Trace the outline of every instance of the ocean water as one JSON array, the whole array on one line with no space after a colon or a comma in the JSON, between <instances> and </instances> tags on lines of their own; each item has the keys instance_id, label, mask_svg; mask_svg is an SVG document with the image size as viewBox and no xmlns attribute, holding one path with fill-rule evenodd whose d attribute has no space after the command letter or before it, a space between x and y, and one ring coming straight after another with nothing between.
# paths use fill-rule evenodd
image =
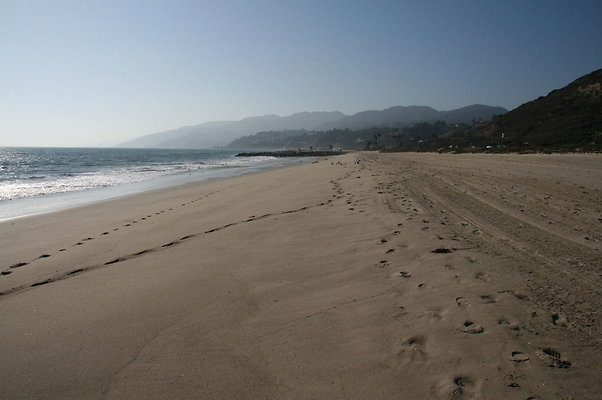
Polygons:
<instances>
[{"instance_id":1,"label":"ocean water","mask_svg":"<svg viewBox=\"0 0 602 400\"><path fill-rule=\"evenodd\" d=\"M267 157L234 157L238 151L226 150L94 148L0 148L0 220L55 210L134 193L149 190L213 178L239 175L244 173L296 163L301 160Z\"/></svg>"}]
</instances>

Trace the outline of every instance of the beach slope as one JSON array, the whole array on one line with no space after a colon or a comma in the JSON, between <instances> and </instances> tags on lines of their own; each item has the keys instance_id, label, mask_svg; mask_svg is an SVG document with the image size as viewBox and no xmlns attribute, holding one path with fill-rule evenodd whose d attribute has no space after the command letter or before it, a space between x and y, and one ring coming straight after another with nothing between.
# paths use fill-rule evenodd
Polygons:
<instances>
[{"instance_id":1,"label":"beach slope","mask_svg":"<svg viewBox=\"0 0 602 400\"><path fill-rule=\"evenodd\" d=\"M600 307L602 157L595 155L461 155L357 153L323 159L313 163L155 191L68 210L0 223L0 355L0 398L13 399L400 399L592 399L602 395L602 375Z\"/></svg>"}]
</instances>

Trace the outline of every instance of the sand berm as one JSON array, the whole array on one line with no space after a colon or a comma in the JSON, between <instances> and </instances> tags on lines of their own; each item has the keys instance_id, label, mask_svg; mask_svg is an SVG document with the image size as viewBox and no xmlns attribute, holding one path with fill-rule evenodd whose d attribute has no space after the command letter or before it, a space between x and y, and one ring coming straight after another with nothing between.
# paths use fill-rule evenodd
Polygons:
<instances>
[{"instance_id":1,"label":"sand berm","mask_svg":"<svg viewBox=\"0 0 602 400\"><path fill-rule=\"evenodd\" d=\"M149 192L64 211L0 222L0 399L583 399L602 398L601 320L602 159L601 155L458 155L353 153L291 167Z\"/></svg>"}]
</instances>

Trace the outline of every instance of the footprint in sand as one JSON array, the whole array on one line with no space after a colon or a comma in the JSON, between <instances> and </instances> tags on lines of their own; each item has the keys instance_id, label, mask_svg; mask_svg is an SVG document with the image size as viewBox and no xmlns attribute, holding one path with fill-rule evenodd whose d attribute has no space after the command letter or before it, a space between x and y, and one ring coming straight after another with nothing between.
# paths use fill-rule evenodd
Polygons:
<instances>
[{"instance_id":1,"label":"footprint in sand","mask_svg":"<svg viewBox=\"0 0 602 400\"><path fill-rule=\"evenodd\" d=\"M453 250L452 249L442 248L438 248L433 250L430 252L437 254L445 254L452 253Z\"/></svg>"},{"instance_id":2,"label":"footprint in sand","mask_svg":"<svg viewBox=\"0 0 602 400\"><path fill-rule=\"evenodd\" d=\"M447 318L447 312L446 310L438 309L430 309L422 313L419 317L425 319L427 322L432 323L438 324L443 320Z\"/></svg>"},{"instance_id":3,"label":"footprint in sand","mask_svg":"<svg viewBox=\"0 0 602 400\"><path fill-rule=\"evenodd\" d=\"M49 279L42 281L31 284L30 287L34 287L44 285L49 283L52 281Z\"/></svg>"},{"instance_id":4,"label":"footprint in sand","mask_svg":"<svg viewBox=\"0 0 602 400\"><path fill-rule=\"evenodd\" d=\"M458 376L453 379L453 383L455 387L452 392L450 399L456 400L457 399L462 399L473 398L474 394L474 383L472 379L468 377L462 376Z\"/></svg>"},{"instance_id":5,"label":"footprint in sand","mask_svg":"<svg viewBox=\"0 0 602 400\"><path fill-rule=\"evenodd\" d=\"M511 354L511 361L512 361L518 364L528 362L530 359L528 355L522 352L518 351L512 351Z\"/></svg>"},{"instance_id":6,"label":"footprint in sand","mask_svg":"<svg viewBox=\"0 0 602 400\"><path fill-rule=\"evenodd\" d=\"M502 291L498 291L499 294L504 294L508 293L514 296L516 299L521 300L527 300L528 298L525 294L517 293L511 290L504 290ZM477 279L479 279L478 277ZM475 277L476 279L476 276Z\"/></svg>"},{"instance_id":7,"label":"footprint in sand","mask_svg":"<svg viewBox=\"0 0 602 400\"><path fill-rule=\"evenodd\" d=\"M67 275L72 275L76 274L85 270L84 268L80 268L73 270L67 273Z\"/></svg>"},{"instance_id":8,"label":"footprint in sand","mask_svg":"<svg viewBox=\"0 0 602 400\"><path fill-rule=\"evenodd\" d=\"M481 295L480 297L480 301L485 304L492 304L497 302L497 298L495 296L489 295Z\"/></svg>"},{"instance_id":9,"label":"footprint in sand","mask_svg":"<svg viewBox=\"0 0 602 400\"><path fill-rule=\"evenodd\" d=\"M475 398L476 396L475 380L467 376L457 376L451 379L447 379L439 383L435 389L436 394L433 398L445 399L458 400Z\"/></svg>"},{"instance_id":10,"label":"footprint in sand","mask_svg":"<svg viewBox=\"0 0 602 400\"><path fill-rule=\"evenodd\" d=\"M567 319L563 316L557 313L555 313L551 315L551 319L553 324L558 326L565 327L569 327L570 324L569 323Z\"/></svg>"},{"instance_id":11,"label":"footprint in sand","mask_svg":"<svg viewBox=\"0 0 602 400\"><path fill-rule=\"evenodd\" d=\"M408 272L404 271L400 271L399 273L401 277L406 278L411 278L412 274Z\"/></svg>"},{"instance_id":12,"label":"footprint in sand","mask_svg":"<svg viewBox=\"0 0 602 400\"><path fill-rule=\"evenodd\" d=\"M390 254L395 252L395 249L391 249L387 250L386 254Z\"/></svg>"},{"instance_id":13,"label":"footprint in sand","mask_svg":"<svg viewBox=\"0 0 602 400\"><path fill-rule=\"evenodd\" d=\"M570 368L572 364L569 360L563 359L560 352L550 347L546 347L536 351L536 355L543 361L545 362L548 367L553 368Z\"/></svg>"},{"instance_id":14,"label":"footprint in sand","mask_svg":"<svg viewBox=\"0 0 602 400\"><path fill-rule=\"evenodd\" d=\"M480 334L484 332L484 328L482 326L478 325L471 321L468 320L464 322L463 326L460 330L465 333L472 334Z\"/></svg>"},{"instance_id":15,"label":"footprint in sand","mask_svg":"<svg viewBox=\"0 0 602 400\"><path fill-rule=\"evenodd\" d=\"M467 299L463 297L457 297L455 300L458 307L465 308L469 306L470 305L470 301Z\"/></svg>"},{"instance_id":16,"label":"footprint in sand","mask_svg":"<svg viewBox=\"0 0 602 400\"><path fill-rule=\"evenodd\" d=\"M506 386L514 388L520 388L520 384L515 381L520 378L520 377L513 374L510 374L506 376L505 375L504 379Z\"/></svg>"},{"instance_id":17,"label":"footprint in sand","mask_svg":"<svg viewBox=\"0 0 602 400\"><path fill-rule=\"evenodd\" d=\"M406 309L403 305L399 305L397 308L396 312L393 314L393 318L398 319L408 313Z\"/></svg>"},{"instance_id":18,"label":"footprint in sand","mask_svg":"<svg viewBox=\"0 0 602 400\"><path fill-rule=\"evenodd\" d=\"M478 271L480 272L475 272L474 277L475 279L487 282L491 281L490 280L489 275L485 273Z\"/></svg>"},{"instance_id":19,"label":"footprint in sand","mask_svg":"<svg viewBox=\"0 0 602 400\"><path fill-rule=\"evenodd\" d=\"M428 359L428 355L425 348L426 341L426 337L418 335L417 336L413 336L407 339L403 339L398 343L396 345L394 351L402 360L405 363L420 361L424 361Z\"/></svg>"},{"instance_id":20,"label":"footprint in sand","mask_svg":"<svg viewBox=\"0 0 602 400\"><path fill-rule=\"evenodd\" d=\"M517 331L520 330L518 323L510 321L509 321L505 318L501 317L503 318L499 318L497 322L499 326L500 325L505 326L511 330Z\"/></svg>"}]
</instances>

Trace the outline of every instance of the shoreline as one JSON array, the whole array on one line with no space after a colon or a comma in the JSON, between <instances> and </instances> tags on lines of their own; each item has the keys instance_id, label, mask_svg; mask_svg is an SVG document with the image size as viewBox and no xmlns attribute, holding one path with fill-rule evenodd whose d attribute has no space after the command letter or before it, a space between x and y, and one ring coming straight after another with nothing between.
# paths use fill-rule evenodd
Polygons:
<instances>
[{"instance_id":1,"label":"shoreline","mask_svg":"<svg viewBox=\"0 0 602 400\"><path fill-rule=\"evenodd\" d=\"M0 346L5 362L0 365L2 398L101 399L144 398L434 398L593 398L602 392L600 335L602 328L595 314L601 305L599 268L601 245L599 197L602 192L602 156L515 156L352 153L313 162L151 191L41 215L0 222L0 250L3 255L0 280Z\"/></svg>"},{"instance_id":2,"label":"shoreline","mask_svg":"<svg viewBox=\"0 0 602 400\"><path fill-rule=\"evenodd\" d=\"M162 176L142 181L105 187L92 188L84 190L74 191L0 201L0 223L8 220L43 214L72 208L151 191L215 179L220 179L294 165L308 161L296 159L287 161L277 160L265 165L231 168L216 168L211 170L191 171L185 173Z\"/></svg>"}]
</instances>

